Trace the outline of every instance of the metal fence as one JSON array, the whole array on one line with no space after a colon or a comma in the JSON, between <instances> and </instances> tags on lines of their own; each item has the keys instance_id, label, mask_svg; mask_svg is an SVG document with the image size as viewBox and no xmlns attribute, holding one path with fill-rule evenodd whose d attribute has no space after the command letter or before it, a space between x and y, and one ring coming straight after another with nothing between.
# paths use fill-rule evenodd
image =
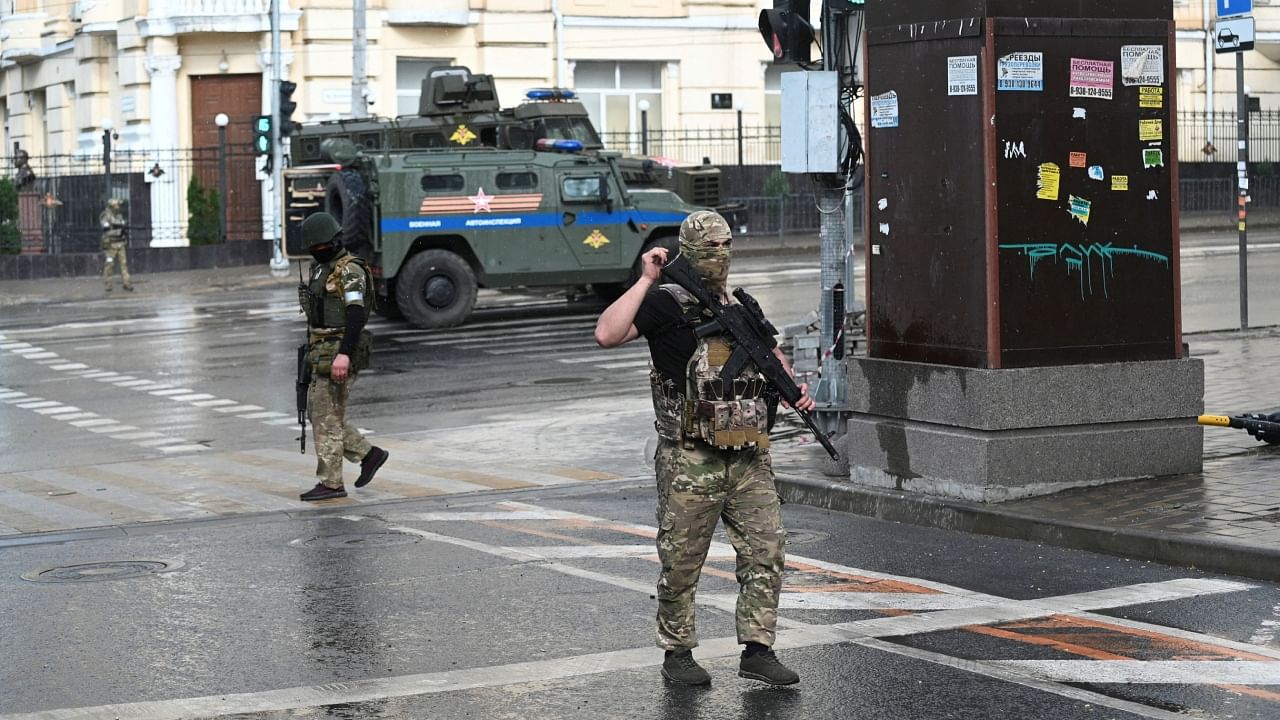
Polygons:
<instances>
[{"instance_id":1,"label":"metal fence","mask_svg":"<svg viewBox=\"0 0 1280 720\"><path fill-rule=\"evenodd\" d=\"M229 145L221 156L217 147L162 151L114 151L108 165L100 154L31 156L26 161L34 177L26 176L13 156L0 156L0 167L12 169L10 175L19 185L19 226L23 236L24 252L53 253L95 252L100 249L101 230L99 219L109 197L125 200L129 245L136 247L152 245L186 245L191 234L211 242L261 239L263 225L260 190L255 174L256 155ZM192 180L218 205L202 228L191 228ZM226 233L222 233L222 207L226 208Z\"/></svg>"},{"instance_id":2,"label":"metal fence","mask_svg":"<svg viewBox=\"0 0 1280 720\"><path fill-rule=\"evenodd\" d=\"M1206 112L1202 111L1186 111L1178 113L1178 160L1183 163L1202 162L1222 162L1235 163L1237 159L1237 113L1233 111ZM1250 161L1254 163L1280 163L1280 110L1249 112ZM1212 137L1212 148L1208 147Z\"/></svg>"}]
</instances>

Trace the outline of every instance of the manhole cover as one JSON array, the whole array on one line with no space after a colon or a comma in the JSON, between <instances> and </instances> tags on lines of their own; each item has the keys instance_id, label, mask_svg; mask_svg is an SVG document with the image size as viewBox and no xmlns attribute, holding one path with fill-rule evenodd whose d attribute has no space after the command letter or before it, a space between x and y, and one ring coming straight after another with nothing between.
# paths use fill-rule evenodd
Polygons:
<instances>
[{"instance_id":1,"label":"manhole cover","mask_svg":"<svg viewBox=\"0 0 1280 720\"><path fill-rule=\"evenodd\" d=\"M182 568L182 563L170 561L135 560L131 561L111 561L80 564L58 567L22 575L23 579L34 582L62 583L107 581L132 578L176 570Z\"/></svg>"},{"instance_id":2,"label":"manhole cover","mask_svg":"<svg viewBox=\"0 0 1280 720\"><path fill-rule=\"evenodd\" d=\"M801 545L814 543L828 538L829 534L819 531L799 529L793 530L790 529L785 531L785 545Z\"/></svg>"},{"instance_id":3,"label":"manhole cover","mask_svg":"<svg viewBox=\"0 0 1280 720\"><path fill-rule=\"evenodd\" d=\"M785 531L785 544L789 546L796 545L801 545L814 543L829 538L828 534L820 531L797 529L789 529ZM723 529L719 529L713 534L713 538L718 541L728 543L729 539L727 534Z\"/></svg>"},{"instance_id":4,"label":"manhole cover","mask_svg":"<svg viewBox=\"0 0 1280 720\"><path fill-rule=\"evenodd\" d=\"M569 377L558 377L552 378L537 379L530 382L530 384L539 385L584 384L594 382L593 378Z\"/></svg>"},{"instance_id":5,"label":"manhole cover","mask_svg":"<svg viewBox=\"0 0 1280 720\"><path fill-rule=\"evenodd\" d=\"M369 532L367 533L347 533L317 536L305 539L294 540L289 544L299 546L350 549L387 547L392 546L413 544L421 541L421 537L405 533L393 532Z\"/></svg>"}]
</instances>

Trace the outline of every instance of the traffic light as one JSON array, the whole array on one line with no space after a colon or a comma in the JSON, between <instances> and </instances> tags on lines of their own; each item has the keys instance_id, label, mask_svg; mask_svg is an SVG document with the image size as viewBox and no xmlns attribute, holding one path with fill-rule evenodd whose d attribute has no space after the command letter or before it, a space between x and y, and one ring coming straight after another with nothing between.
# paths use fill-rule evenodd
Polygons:
<instances>
[{"instance_id":1,"label":"traffic light","mask_svg":"<svg viewBox=\"0 0 1280 720\"><path fill-rule=\"evenodd\" d=\"M811 45L814 38L814 31L809 21L810 11L810 0L774 0L774 8L761 11L759 18L759 27L762 37L773 54L775 63L802 64L810 62Z\"/></svg>"},{"instance_id":2,"label":"traffic light","mask_svg":"<svg viewBox=\"0 0 1280 720\"><path fill-rule=\"evenodd\" d=\"M281 80L279 86L279 105L280 131L281 139L290 136L294 129L295 124L291 117L297 106L297 102L290 99L297 88L297 84L291 81Z\"/></svg>"},{"instance_id":3,"label":"traffic light","mask_svg":"<svg viewBox=\"0 0 1280 720\"><path fill-rule=\"evenodd\" d=\"M257 155L270 155L272 150L272 119L270 115L260 115L254 117L253 124L253 147Z\"/></svg>"}]
</instances>

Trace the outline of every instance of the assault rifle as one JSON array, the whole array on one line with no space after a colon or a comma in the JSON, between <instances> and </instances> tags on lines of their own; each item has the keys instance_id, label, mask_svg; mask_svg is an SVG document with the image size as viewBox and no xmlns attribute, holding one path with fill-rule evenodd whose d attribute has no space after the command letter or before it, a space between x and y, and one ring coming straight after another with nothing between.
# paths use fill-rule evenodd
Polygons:
<instances>
[{"instance_id":1,"label":"assault rifle","mask_svg":"<svg viewBox=\"0 0 1280 720\"><path fill-rule=\"evenodd\" d=\"M307 358L309 349L309 325L307 331L307 342L297 347L297 359L295 384L296 400L296 406L300 428L300 452L305 455L306 439L306 429L308 409L308 394L312 376L312 370ZM302 276L302 265L300 261L299 266L300 283L299 288L299 294L302 304L309 302L310 294Z\"/></svg>"},{"instance_id":2,"label":"assault rifle","mask_svg":"<svg viewBox=\"0 0 1280 720\"><path fill-rule=\"evenodd\" d=\"M739 288L733 294L739 304L726 305L706 288L688 261L679 253L663 267L663 275L686 290L705 308L712 313L714 319L696 328L695 333L698 339L713 335L726 335L734 341L734 348L721 373L721 385L732 393L733 381L750 363L778 393L782 400L791 405L833 460L839 461L839 454L828 437L817 427L812 411L802 411L794 406L802 396L802 392L773 351L767 339L776 334L776 330L764 316L756 300Z\"/></svg>"},{"instance_id":3,"label":"assault rifle","mask_svg":"<svg viewBox=\"0 0 1280 720\"><path fill-rule=\"evenodd\" d=\"M1248 413L1248 414L1229 416L1203 415L1198 417L1198 423L1205 426L1226 427L1245 430L1259 441L1271 444L1280 444L1280 412L1269 415L1258 413Z\"/></svg>"}]
</instances>

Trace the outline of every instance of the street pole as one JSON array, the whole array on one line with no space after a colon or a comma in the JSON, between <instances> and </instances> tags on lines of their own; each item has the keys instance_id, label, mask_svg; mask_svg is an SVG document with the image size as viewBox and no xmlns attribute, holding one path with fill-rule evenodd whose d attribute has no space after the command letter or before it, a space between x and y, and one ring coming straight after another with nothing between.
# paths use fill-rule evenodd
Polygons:
<instances>
[{"instance_id":1,"label":"street pole","mask_svg":"<svg viewBox=\"0 0 1280 720\"><path fill-rule=\"evenodd\" d=\"M743 166L744 162L743 116L743 108L739 106L736 110L737 114L737 163L739 167Z\"/></svg>"},{"instance_id":2,"label":"street pole","mask_svg":"<svg viewBox=\"0 0 1280 720\"><path fill-rule=\"evenodd\" d=\"M640 100L638 106L640 110L641 130L641 156L648 156L648 111L650 106L648 100Z\"/></svg>"},{"instance_id":3,"label":"street pole","mask_svg":"<svg viewBox=\"0 0 1280 720\"><path fill-rule=\"evenodd\" d=\"M271 52L270 108L272 133L272 149L271 190L270 195L272 206L268 215L272 219L271 226L272 258L270 265L271 273L278 277L287 274L289 266L281 248L282 228L282 171L284 162L282 125L280 115L280 83L282 78L281 25L280 0L270 0Z\"/></svg>"},{"instance_id":4,"label":"street pole","mask_svg":"<svg viewBox=\"0 0 1280 720\"><path fill-rule=\"evenodd\" d=\"M1248 268L1247 245L1247 207L1249 192L1248 166L1249 156L1249 137L1248 104L1245 92L1244 57L1243 52L1236 52L1238 156L1238 179L1239 193L1238 197L1239 263L1240 329L1247 330L1249 326L1248 315Z\"/></svg>"},{"instance_id":5,"label":"street pole","mask_svg":"<svg viewBox=\"0 0 1280 720\"><path fill-rule=\"evenodd\" d=\"M228 240L228 212L229 200L227 184L226 151L226 127L230 119L225 113L219 113L215 118L215 123L218 128L218 153L219 175L220 221L220 242L225 245Z\"/></svg>"},{"instance_id":6,"label":"street pole","mask_svg":"<svg viewBox=\"0 0 1280 720\"><path fill-rule=\"evenodd\" d=\"M815 402L819 427L837 438L847 433L845 410L847 406L847 362L844 351L845 290L844 286L848 254L846 246L847 240L846 196L849 191L847 177L843 188L819 188L818 193L818 208L820 215L821 274L820 317L820 381L812 391ZM838 35L833 25L837 16L825 2L821 28L824 49L835 47L831 44ZM823 71L839 71L837 57L843 50L823 53ZM839 16L842 22L849 21L845 16Z\"/></svg>"},{"instance_id":7,"label":"street pole","mask_svg":"<svg viewBox=\"0 0 1280 720\"><path fill-rule=\"evenodd\" d=\"M351 111L354 118L368 118L367 91L367 73L366 64L367 42L366 17L366 0L354 0L353 7L354 16L353 21L354 28L353 41L353 70L351 100Z\"/></svg>"},{"instance_id":8,"label":"street pole","mask_svg":"<svg viewBox=\"0 0 1280 720\"><path fill-rule=\"evenodd\" d=\"M103 208L112 199L111 155L111 148L112 142L111 138L112 128L112 123L108 120L103 122L103 155L104 177L104 195Z\"/></svg>"}]
</instances>

